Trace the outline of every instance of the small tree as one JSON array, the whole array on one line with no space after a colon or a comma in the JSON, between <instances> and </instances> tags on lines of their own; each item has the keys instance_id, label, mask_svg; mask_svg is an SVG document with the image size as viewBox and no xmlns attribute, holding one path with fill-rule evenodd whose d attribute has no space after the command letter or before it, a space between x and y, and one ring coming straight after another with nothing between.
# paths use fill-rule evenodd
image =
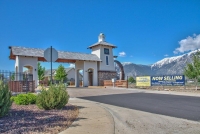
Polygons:
<instances>
[{"instance_id":1,"label":"small tree","mask_svg":"<svg viewBox=\"0 0 200 134\"><path fill-rule=\"evenodd\" d=\"M12 73L11 78L12 81L16 80L15 79L15 75L16 74Z\"/></svg>"},{"instance_id":2,"label":"small tree","mask_svg":"<svg viewBox=\"0 0 200 134\"><path fill-rule=\"evenodd\" d=\"M44 80L45 71L45 67L42 67L39 61L38 63L38 79L41 80L39 81Z\"/></svg>"},{"instance_id":3,"label":"small tree","mask_svg":"<svg viewBox=\"0 0 200 134\"><path fill-rule=\"evenodd\" d=\"M128 78L128 82L133 83L135 83L136 82L134 78L132 76Z\"/></svg>"},{"instance_id":4,"label":"small tree","mask_svg":"<svg viewBox=\"0 0 200 134\"><path fill-rule=\"evenodd\" d=\"M12 101L10 99L12 95L7 84L4 84L3 81L0 80L0 118L6 115L6 113L7 115L9 111L12 104Z\"/></svg>"},{"instance_id":5,"label":"small tree","mask_svg":"<svg viewBox=\"0 0 200 134\"><path fill-rule=\"evenodd\" d=\"M198 79L200 78L200 60L199 55L200 57L200 53L199 51L195 54L193 54L192 63L186 65L185 70L184 68L184 72L185 76L186 76L190 79L193 79L195 81L196 89L197 90Z\"/></svg>"},{"instance_id":6,"label":"small tree","mask_svg":"<svg viewBox=\"0 0 200 134\"><path fill-rule=\"evenodd\" d=\"M56 71L55 78L55 79L62 82L66 80L67 80L67 74L65 70L64 66L62 66L61 63Z\"/></svg>"}]
</instances>

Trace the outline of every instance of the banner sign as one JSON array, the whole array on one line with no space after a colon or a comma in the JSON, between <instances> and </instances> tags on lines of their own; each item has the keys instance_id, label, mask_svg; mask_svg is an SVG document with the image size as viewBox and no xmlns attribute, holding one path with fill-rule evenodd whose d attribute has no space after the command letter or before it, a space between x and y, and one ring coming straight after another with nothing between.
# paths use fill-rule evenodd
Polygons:
<instances>
[{"instance_id":1,"label":"banner sign","mask_svg":"<svg viewBox=\"0 0 200 134\"><path fill-rule=\"evenodd\" d=\"M150 83L151 77L149 76L143 76L139 77L136 77L136 86L151 86L151 81Z\"/></svg>"},{"instance_id":2,"label":"banner sign","mask_svg":"<svg viewBox=\"0 0 200 134\"><path fill-rule=\"evenodd\" d=\"M167 76L151 76L151 86L181 86L185 85L185 76L183 75L169 75Z\"/></svg>"}]
</instances>

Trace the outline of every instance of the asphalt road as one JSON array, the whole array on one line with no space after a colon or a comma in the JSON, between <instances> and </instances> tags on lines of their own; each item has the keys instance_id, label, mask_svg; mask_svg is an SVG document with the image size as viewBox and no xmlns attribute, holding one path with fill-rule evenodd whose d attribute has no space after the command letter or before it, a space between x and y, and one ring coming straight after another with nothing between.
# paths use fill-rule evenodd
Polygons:
<instances>
[{"instance_id":1,"label":"asphalt road","mask_svg":"<svg viewBox=\"0 0 200 134\"><path fill-rule=\"evenodd\" d=\"M104 95L99 96L79 97L79 98L98 102L113 105L132 109L137 110L153 113L158 114L170 116L180 118L196 121L200 121L200 97L191 97L187 96L171 95L162 94L144 93L127 93L129 94L124 94Z\"/></svg>"}]
</instances>

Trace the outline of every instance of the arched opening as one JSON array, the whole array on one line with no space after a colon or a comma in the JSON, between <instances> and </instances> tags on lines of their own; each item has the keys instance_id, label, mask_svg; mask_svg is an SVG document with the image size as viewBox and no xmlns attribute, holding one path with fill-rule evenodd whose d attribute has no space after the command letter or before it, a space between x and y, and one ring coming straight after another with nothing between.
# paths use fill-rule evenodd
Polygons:
<instances>
[{"instance_id":1,"label":"arched opening","mask_svg":"<svg viewBox=\"0 0 200 134\"><path fill-rule=\"evenodd\" d=\"M123 66L119 61L115 60L114 59L115 65L116 68L114 69L118 72L117 77L119 80L125 80L125 75L124 71Z\"/></svg>"},{"instance_id":2,"label":"arched opening","mask_svg":"<svg viewBox=\"0 0 200 134\"><path fill-rule=\"evenodd\" d=\"M19 76L22 77L22 80L31 81L33 81L33 67L28 65L27 65L23 67L23 74L19 74L23 76Z\"/></svg>"},{"instance_id":3,"label":"arched opening","mask_svg":"<svg viewBox=\"0 0 200 134\"><path fill-rule=\"evenodd\" d=\"M31 66L24 66L23 69L23 73L29 74L33 74L33 67Z\"/></svg>"},{"instance_id":4,"label":"arched opening","mask_svg":"<svg viewBox=\"0 0 200 134\"><path fill-rule=\"evenodd\" d=\"M89 68L91 69L88 69L88 86L93 86L93 69Z\"/></svg>"}]
</instances>

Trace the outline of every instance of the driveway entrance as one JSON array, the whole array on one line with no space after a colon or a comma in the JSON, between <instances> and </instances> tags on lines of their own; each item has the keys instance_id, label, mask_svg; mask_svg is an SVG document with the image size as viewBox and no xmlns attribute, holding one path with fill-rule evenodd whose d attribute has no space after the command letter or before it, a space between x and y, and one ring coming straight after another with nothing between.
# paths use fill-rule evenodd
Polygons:
<instances>
[{"instance_id":1,"label":"driveway entrance","mask_svg":"<svg viewBox=\"0 0 200 134\"><path fill-rule=\"evenodd\" d=\"M122 89L99 89L79 88L73 89L68 89L70 97L74 97L82 99L83 101L88 100L99 105L99 106L103 107L110 112L114 119L115 125L115 133L118 134L124 133L129 134L135 133L133 134L149 133L158 134L162 133L164 134L168 133L185 134L191 133L194 134L200 134L200 114L199 116L200 108L200 97L184 96L178 95L160 94L165 92L159 91L161 93L152 93L153 91L134 89L130 90Z\"/></svg>"}]
</instances>

